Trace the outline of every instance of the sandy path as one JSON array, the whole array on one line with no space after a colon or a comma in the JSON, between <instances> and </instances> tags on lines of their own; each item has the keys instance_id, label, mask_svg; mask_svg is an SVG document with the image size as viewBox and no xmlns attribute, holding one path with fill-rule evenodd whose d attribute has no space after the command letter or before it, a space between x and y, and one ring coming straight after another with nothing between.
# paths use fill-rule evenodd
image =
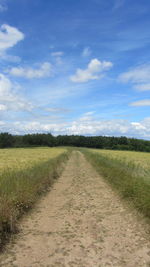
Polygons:
<instances>
[{"instance_id":1,"label":"sandy path","mask_svg":"<svg viewBox=\"0 0 150 267\"><path fill-rule=\"evenodd\" d=\"M9 244L6 249L5 253L0 256L0 266L17 267L38 267L42 266L47 267L102 267L107 266L120 267L124 266L131 267L146 267L150 266L150 242L146 238L147 234L145 230L146 225L141 219L139 223L137 217L124 205L112 190L95 171L80 152L73 152L71 157L62 175L47 196L40 200L37 206L32 213L24 218L21 224L21 232L15 239L14 244Z\"/></svg>"}]
</instances>

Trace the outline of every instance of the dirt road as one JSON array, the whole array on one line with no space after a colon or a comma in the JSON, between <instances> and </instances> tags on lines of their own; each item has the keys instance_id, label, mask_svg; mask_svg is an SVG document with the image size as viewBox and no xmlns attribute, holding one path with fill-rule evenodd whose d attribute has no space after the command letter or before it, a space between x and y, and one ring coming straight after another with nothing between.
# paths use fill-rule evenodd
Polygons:
<instances>
[{"instance_id":1,"label":"dirt road","mask_svg":"<svg viewBox=\"0 0 150 267\"><path fill-rule=\"evenodd\" d=\"M150 266L150 242L147 238L147 226L143 220L138 218L134 213L121 202L119 198L97 173L85 159L81 152L73 152L62 175L48 194L40 200L33 212L25 217L21 223L21 230L15 239L13 243L8 245L5 252L0 257L0 266L11 267L103 267L107 266L120 267L146 267Z\"/></svg>"}]
</instances>

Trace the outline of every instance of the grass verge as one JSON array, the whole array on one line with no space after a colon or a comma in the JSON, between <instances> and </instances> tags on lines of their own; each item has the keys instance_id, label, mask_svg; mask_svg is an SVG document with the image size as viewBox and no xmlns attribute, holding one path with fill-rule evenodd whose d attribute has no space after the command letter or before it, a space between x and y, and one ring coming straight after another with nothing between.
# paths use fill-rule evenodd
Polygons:
<instances>
[{"instance_id":1,"label":"grass verge","mask_svg":"<svg viewBox=\"0 0 150 267\"><path fill-rule=\"evenodd\" d=\"M94 167L113 187L119 191L120 195L130 201L131 204L135 207L148 218L150 219L150 171L146 170L146 175L144 174L142 175L143 171L143 167L141 171L139 170L139 166L136 165L132 162L127 164L121 160L113 159L99 153L93 152L87 149L83 149L82 151L87 159L88 160L89 160Z\"/></svg>"},{"instance_id":2,"label":"grass verge","mask_svg":"<svg viewBox=\"0 0 150 267\"><path fill-rule=\"evenodd\" d=\"M14 169L2 172L0 176L0 249L3 245L6 242L10 235L10 233L14 233L17 229L16 224L17 221L21 216L23 214L32 207L41 194L49 190L50 187L54 182L60 175L63 169L65 163L69 156L70 152L69 150L66 152L64 152L56 157L40 163L32 164L34 165L26 168L27 169L16 170Z\"/></svg>"}]
</instances>

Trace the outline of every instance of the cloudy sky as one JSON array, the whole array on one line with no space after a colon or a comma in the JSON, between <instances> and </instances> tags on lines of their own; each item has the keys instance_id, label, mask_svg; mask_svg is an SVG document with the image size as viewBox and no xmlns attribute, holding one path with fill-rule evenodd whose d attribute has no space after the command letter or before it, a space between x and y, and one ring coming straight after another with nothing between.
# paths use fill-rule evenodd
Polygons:
<instances>
[{"instance_id":1,"label":"cloudy sky","mask_svg":"<svg viewBox=\"0 0 150 267\"><path fill-rule=\"evenodd\" d=\"M54 134L111 135L118 136L122 135L139 138L150 139L150 15L150 2L145 0L46 0L0 0L0 132L7 131L14 134L19 134L41 132L50 132Z\"/></svg>"}]
</instances>

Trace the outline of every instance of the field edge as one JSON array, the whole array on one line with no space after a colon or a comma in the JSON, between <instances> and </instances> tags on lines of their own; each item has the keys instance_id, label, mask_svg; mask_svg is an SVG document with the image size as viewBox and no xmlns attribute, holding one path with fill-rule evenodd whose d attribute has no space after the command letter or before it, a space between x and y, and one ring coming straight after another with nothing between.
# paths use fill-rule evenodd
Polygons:
<instances>
[{"instance_id":1,"label":"field edge","mask_svg":"<svg viewBox=\"0 0 150 267\"><path fill-rule=\"evenodd\" d=\"M91 149L81 149L80 151L84 154L85 158L89 161L96 170L119 194L122 198L128 201L128 204L133 207L139 212L144 215L144 216L148 221L150 224L150 183L146 181L143 177L137 177L133 174L133 170L129 168L125 168L128 166L121 164L120 166L120 161L116 161L118 160L112 158L108 158L108 157L92 151L89 150Z\"/></svg>"},{"instance_id":2,"label":"field edge","mask_svg":"<svg viewBox=\"0 0 150 267\"><path fill-rule=\"evenodd\" d=\"M0 199L0 251L4 247L5 243L7 243L11 235L12 234L18 232L17 224L18 220L27 212L33 207L36 202L40 197L42 195L49 191L54 183L59 177L64 169L65 165L69 158L72 150L67 147L67 151L62 153L54 158L41 163L36 164L32 167L25 169L16 172L8 173L9 177L6 178L10 180L20 179L24 182L23 187L15 188L16 191L9 195L1 194Z\"/></svg>"}]
</instances>

